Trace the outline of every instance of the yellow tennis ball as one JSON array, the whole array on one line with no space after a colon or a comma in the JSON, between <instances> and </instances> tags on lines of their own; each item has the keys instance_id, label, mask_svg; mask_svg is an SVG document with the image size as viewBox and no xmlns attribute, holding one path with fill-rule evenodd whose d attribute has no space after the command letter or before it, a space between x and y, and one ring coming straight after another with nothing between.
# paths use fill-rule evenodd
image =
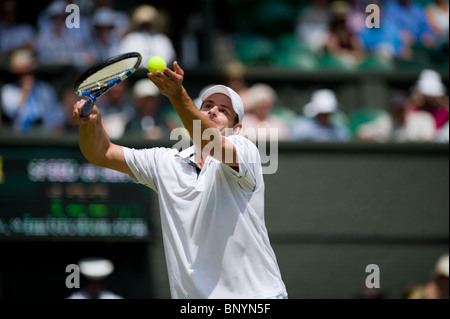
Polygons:
<instances>
[{"instance_id":1,"label":"yellow tennis ball","mask_svg":"<svg viewBox=\"0 0 450 319\"><path fill-rule=\"evenodd\" d=\"M154 56L148 60L148 69L151 73L156 74L156 71L160 70L158 71L164 72L164 67L165 69L167 65L165 59L159 56Z\"/></svg>"}]
</instances>

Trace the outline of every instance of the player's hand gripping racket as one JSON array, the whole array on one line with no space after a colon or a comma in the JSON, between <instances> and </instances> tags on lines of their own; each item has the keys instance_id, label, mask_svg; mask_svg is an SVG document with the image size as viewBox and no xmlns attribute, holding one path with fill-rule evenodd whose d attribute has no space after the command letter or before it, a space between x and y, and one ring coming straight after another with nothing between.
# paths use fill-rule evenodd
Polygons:
<instances>
[{"instance_id":1,"label":"player's hand gripping racket","mask_svg":"<svg viewBox=\"0 0 450 319\"><path fill-rule=\"evenodd\" d=\"M77 80L74 85L74 93L81 97L87 97L88 99L83 106L82 109L81 117L88 117L94 105L95 101L99 98L114 86L126 79L134 73L140 65L142 58L140 54L135 52L131 52L113 57L101 64L91 68L84 72Z\"/></svg>"}]
</instances>

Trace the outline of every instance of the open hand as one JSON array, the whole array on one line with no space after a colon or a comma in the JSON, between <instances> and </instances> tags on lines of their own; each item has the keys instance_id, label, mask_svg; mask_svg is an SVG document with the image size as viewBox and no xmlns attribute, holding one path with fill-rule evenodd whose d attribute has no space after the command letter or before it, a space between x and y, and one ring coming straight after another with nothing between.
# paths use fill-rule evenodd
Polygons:
<instances>
[{"instance_id":1,"label":"open hand","mask_svg":"<svg viewBox=\"0 0 450 319\"><path fill-rule=\"evenodd\" d=\"M183 88L184 71L181 68L176 61L173 64L173 71L166 67L163 72L157 70L156 73L148 73L147 75L150 80L157 86L162 94L170 98L180 96L182 92Z\"/></svg>"}]
</instances>

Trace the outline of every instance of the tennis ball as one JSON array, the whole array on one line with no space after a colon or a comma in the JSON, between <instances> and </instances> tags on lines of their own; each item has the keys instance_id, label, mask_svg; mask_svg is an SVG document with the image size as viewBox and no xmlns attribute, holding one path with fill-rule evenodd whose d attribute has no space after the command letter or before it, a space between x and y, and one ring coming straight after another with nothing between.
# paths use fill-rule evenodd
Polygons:
<instances>
[{"instance_id":1,"label":"tennis ball","mask_svg":"<svg viewBox=\"0 0 450 319\"><path fill-rule=\"evenodd\" d=\"M165 69L167 65L165 59L159 56L154 56L148 60L148 69L151 73L156 74L156 71L160 70L158 71L164 72L164 67Z\"/></svg>"}]
</instances>

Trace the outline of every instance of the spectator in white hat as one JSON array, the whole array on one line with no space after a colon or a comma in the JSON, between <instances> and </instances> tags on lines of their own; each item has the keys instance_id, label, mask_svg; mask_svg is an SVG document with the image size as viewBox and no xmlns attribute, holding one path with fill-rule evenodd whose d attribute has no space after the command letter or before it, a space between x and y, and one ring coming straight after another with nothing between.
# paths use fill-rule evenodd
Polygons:
<instances>
[{"instance_id":1,"label":"spectator in white hat","mask_svg":"<svg viewBox=\"0 0 450 319\"><path fill-rule=\"evenodd\" d=\"M38 33L35 47L38 57L39 62L43 64L58 65L69 65L84 66L91 65L95 60L95 54L92 48L92 39L90 26L84 17L80 17L80 23L79 27L70 28L66 25L69 14L66 9L69 4L66 0L54 0L49 5L38 17Z\"/></svg>"},{"instance_id":2,"label":"spectator in white hat","mask_svg":"<svg viewBox=\"0 0 450 319\"><path fill-rule=\"evenodd\" d=\"M449 120L449 115L448 98L445 85L443 84L441 76L437 71L430 69L423 69L421 72L417 81L413 87L409 101L409 108L413 110L420 110L425 111L432 115L435 121L435 128L437 133Z\"/></svg>"},{"instance_id":3,"label":"spectator in white hat","mask_svg":"<svg viewBox=\"0 0 450 319\"><path fill-rule=\"evenodd\" d=\"M67 299L123 299L123 297L107 290L107 278L114 272L114 265L110 260L103 258L91 257L82 259L77 263L81 274L80 281L80 289L71 294Z\"/></svg>"},{"instance_id":4,"label":"spectator in white hat","mask_svg":"<svg viewBox=\"0 0 450 319\"><path fill-rule=\"evenodd\" d=\"M425 294L428 299L449 299L449 254L447 253L440 256L437 260L430 279L425 288Z\"/></svg>"},{"instance_id":5,"label":"spectator in white hat","mask_svg":"<svg viewBox=\"0 0 450 319\"><path fill-rule=\"evenodd\" d=\"M64 123L64 113L55 88L49 83L38 78L35 72L37 66L34 54L31 50L26 49L22 49L13 52L10 61L10 71L16 77L14 82L4 84L1 88L0 93L1 98L0 103L0 111L6 120L5 124L10 125L13 130L23 133L28 133L37 129L48 133L62 130Z\"/></svg>"},{"instance_id":6,"label":"spectator in white hat","mask_svg":"<svg viewBox=\"0 0 450 319\"><path fill-rule=\"evenodd\" d=\"M277 96L275 90L269 85L261 83L257 83L249 88L247 95L248 108L247 109L248 112L242 122L243 128L241 133L255 141L267 140L275 140L283 141L288 138L288 126L284 119L274 114L273 110L277 101Z\"/></svg>"},{"instance_id":7,"label":"spectator in white hat","mask_svg":"<svg viewBox=\"0 0 450 319\"><path fill-rule=\"evenodd\" d=\"M153 6L145 4L137 7L134 11L131 18L132 29L130 33L125 36L121 41L120 46L120 53L135 52L139 52L142 56L142 61L147 61L153 56L159 56L163 57L169 66L176 58L176 54L172 40L165 34L160 31L161 15L159 11ZM143 68L147 68L147 63L142 63L140 67Z\"/></svg>"},{"instance_id":8,"label":"spectator in white hat","mask_svg":"<svg viewBox=\"0 0 450 319\"><path fill-rule=\"evenodd\" d=\"M290 136L290 140L325 142L346 141L350 140L350 133L347 127L342 124L338 124L333 121L333 115L338 113L339 105L335 93L329 89L321 89L313 92L310 102L305 105L303 111L303 116L299 116L291 125Z\"/></svg>"},{"instance_id":9,"label":"spectator in white hat","mask_svg":"<svg viewBox=\"0 0 450 319\"><path fill-rule=\"evenodd\" d=\"M120 50L120 39L115 31L116 27L115 22L116 17L116 13L112 8L98 8L94 13L91 20L93 31L93 47L96 54L96 58L97 62L102 62L110 58L119 54Z\"/></svg>"}]
</instances>

